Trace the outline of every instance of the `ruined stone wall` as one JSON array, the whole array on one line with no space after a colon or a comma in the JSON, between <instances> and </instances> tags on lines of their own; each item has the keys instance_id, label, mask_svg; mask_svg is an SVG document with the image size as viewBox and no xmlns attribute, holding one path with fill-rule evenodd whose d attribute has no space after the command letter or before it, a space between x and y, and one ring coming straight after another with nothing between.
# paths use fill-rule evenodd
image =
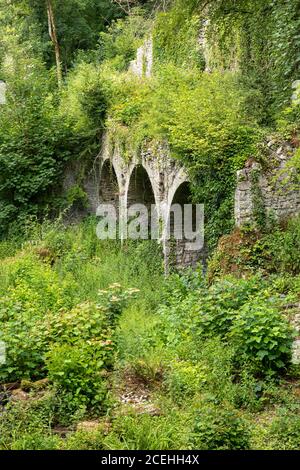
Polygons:
<instances>
[{"instance_id":1,"label":"ruined stone wall","mask_svg":"<svg viewBox=\"0 0 300 470\"><path fill-rule=\"evenodd\" d=\"M283 220L296 215L300 214L300 188L290 183L282 184L286 178L285 168L290 158L294 154L295 150L291 145L287 144L279 146L270 141L268 145L268 149L269 169L263 170L260 164L253 161L249 160L244 169L237 172L237 186L235 196L235 220L238 227L255 221L255 214L257 210L263 210L265 215L273 217L278 220ZM261 204L260 208L256 207Z\"/></svg>"},{"instance_id":2,"label":"ruined stone wall","mask_svg":"<svg viewBox=\"0 0 300 470\"><path fill-rule=\"evenodd\" d=\"M131 61L129 69L136 75L139 77L145 77L149 78L152 74L153 60L153 43L152 36L144 42L144 43L137 51L136 60Z\"/></svg>"},{"instance_id":3,"label":"ruined stone wall","mask_svg":"<svg viewBox=\"0 0 300 470\"><path fill-rule=\"evenodd\" d=\"M6 104L6 86L5 82L4 82L0 80L0 105L2 105Z\"/></svg>"},{"instance_id":4,"label":"ruined stone wall","mask_svg":"<svg viewBox=\"0 0 300 470\"><path fill-rule=\"evenodd\" d=\"M283 312L295 332L295 337L293 342L292 353L292 363L296 365L300 365L300 303L295 303L293 304L286 305Z\"/></svg>"},{"instance_id":5,"label":"ruined stone wall","mask_svg":"<svg viewBox=\"0 0 300 470\"><path fill-rule=\"evenodd\" d=\"M206 257L204 250L195 251L188 251L187 246L190 241L180 240L175 243L164 241L170 217L171 206L176 202L182 205L190 203L190 197L183 192L182 200L178 201L175 194L181 193L182 185L189 185L189 178L187 172L177 161L170 157L170 153L167 145L159 145L155 148L145 148L140 155L129 160L125 160L117 146L113 150L110 146L109 140L106 136L103 140L102 150L94 163L93 168L87 169L81 168L79 162L73 164L66 171L64 182L64 192L68 190L78 183L85 190L89 203L86 210L72 209L72 218L78 218L88 213L96 214L97 208L101 203L112 203L117 207L120 220L127 220L128 207L134 204L141 203L147 207L150 221L152 205L160 228L159 241L163 244L166 271L173 264L179 267L193 266L199 261L203 261Z\"/></svg>"}]
</instances>

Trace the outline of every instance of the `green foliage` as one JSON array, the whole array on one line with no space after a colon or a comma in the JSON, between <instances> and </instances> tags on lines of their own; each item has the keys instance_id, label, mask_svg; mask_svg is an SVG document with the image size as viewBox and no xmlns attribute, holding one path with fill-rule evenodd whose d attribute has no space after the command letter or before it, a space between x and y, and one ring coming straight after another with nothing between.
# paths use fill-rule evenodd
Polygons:
<instances>
[{"instance_id":1,"label":"green foliage","mask_svg":"<svg viewBox=\"0 0 300 470\"><path fill-rule=\"evenodd\" d=\"M261 450L299 450L299 403L292 404L290 403L285 406L280 406L268 422L265 416L254 431L253 438L252 437L254 447Z\"/></svg>"},{"instance_id":2,"label":"green foliage","mask_svg":"<svg viewBox=\"0 0 300 470\"><path fill-rule=\"evenodd\" d=\"M266 441L267 443L267 448L274 450L299 450L300 426L300 421L299 410L288 410L280 409L277 413L274 420L272 420L271 424L266 428L265 432L261 431L262 436L265 441L260 444L262 448L266 448Z\"/></svg>"},{"instance_id":3,"label":"green foliage","mask_svg":"<svg viewBox=\"0 0 300 470\"><path fill-rule=\"evenodd\" d=\"M57 114L52 73L47 72L46 68L38 57L33 59L28 52L17 46L10 59L1 64L1 72L8 85L7 98L7 104L1 107L0 124L0 213L1 227L0 236L6 233L9 225L13 220L21 225L29 215L41 216L57 208L57 196L66 162L74 155L80 153L80 141Z\"/></svg>"},{"instance_id":4,"label":"green foliage","mask_svg":"<svg viewBox=\"0 0 300 470\"><path fill-rule=\"evenodd\" d=\"M237 360L245 358L252 361L257 364L258 370L272 370L281 369L288 364L291 356L291 347L292 339L291 328L276 307L276 304L272 306L272 301L263 301L258 298L254 298L251 304L246 304L242 307L233 324L230 334L234 344L236 344Z\"/></svg>"},{"instance_id":5,"label":"green foliage","mask_svg":"<svg viewBox=\"0 0 300 470\"><path fill-rule=\"evenodd\" d=\"M193 351L193 342L198 345L194 351L198 351L204 341L211 338L220 337L225 344L229 342L235 351L236 367L242 369L244 361L251 363L253 368L262 373L284 368L289 364L291 351L292 332L279 308L283 303L279 295L273 292L260 276L254 276L247 280L230 278L219 281L207 288L201 288L195 292L186 294L178 301L178 297L170 298L168 304L159 310L164 319L164 334L168 345L184 353L187 346L187 351ZM196 354L195 360L199 360L199 353L193 352L191 358ZM192 344L188 347L190 340Z\"/></svg>"},{"instance_id":6,"label":"green foliage","mask_svg":"<svg viewBox=\"0 0 300 470\"><path fill-rule=\"evenodd\" d=\"M27 451L46 450L59 450L61 441L58 436L53 435L47 436L41 434L37 432L33 432L27 435L25 433L21 438L14 441L11 447L11 450Z\"/></svg>"},{"instance_id":7,"label":"green foliage","mask_svg":"<svg viewBox=\"0 0 300 470\"><path fill-rule=\"evenodd\" d=\"M0 243L0 339L6 342L7 361L0 368L0 449L127 449L131 450L178 449L226 450L255 448L294 449L299 447L298 391L294 382L299 374L297 366L290 367L292 332L281 309L300 298L299 219L288 222L283 230L273 224L271 233L266 232L264 208L258 204L257 219L262 234L249 228L224 238L211 265L208 281L199 272L173 275L163 283L161 251L156 242L100 242L95 235L96 220L90 219L78 226L63 227L59 222L37 223L39 219L76 203L83 210L87 201L79 181L63 195L60 186L67 163L78 158L85 167L99 152L101 133L107 128L111 152L116 144L127 160L145 147L155 150L167 141L172 155L186 165L193 182L193 201L206 203L206 235L211 249L221 235L230 231L233 224L233 197L236 173L250 156L258 156L257 144L267 131L263 126L277 123L279 132L298 146L299 104L296 90L291 105L292 83L299 76L299 1L178 0L164 3L154 20L147 18L149 9L158 7L154 0L120 20L123 13L107 0L53 2L65 81L60 92L56 88L53 47L48 36L45 3L34 0L0 1L0 75L7 83L7 105L0 110L0 210L1 236L10 231L11 238ZM127 69L137 50L152 32L154 41L154 72L152 78L135 77ZM127 403L125 415L118 386L139 395L146 392L146 403ZM27 399L21 402L3 383L18 381ZM289 165L291 185L298 184L298 151ZM93 432L74 427L84 419L97 419ZM66 426L68 433L65 440L55 434ZM157 417L148 413L148 404L157 411ZM256 188L254 196L259 203L260 195ZM44 377L43 384L31 382ZM223 274L234 273L241 279Z\"/></svg>"},{"instance_id":8,"label":"green foliage","mask_svg":"<svg viewBox=\"0 0 300 470\"><path fill-rule=\"evenodd\" d=\"M88 431L80 430L74 433L72 433L68 436L66 441L62 444L64 450L104 450L104 446L103 442L105 435L104 437L103 429L101 428L94 431Z\"/></svg>"},{"instance_id":9,"label":"green foliage","mask_svg":"<svg viewBox=\"0 0 300 470\"><path fill-rule=\"evenodd\" d=\"M289 190L293 190L295 191L299 190L300 184L300 149L297 149L293 156L288 160L285 166L284 170L280 171L277 179L279 183L281 191ZM281 182L280 180L281 177Z\"/></svg>"},{"instance_id":10,"label":"green foliage","mask_svg":"<svg viewBox=\"0 0 300 470\"><path fill-rule=\"evenodd\" d=\"M171 62L179 66L194 66L198 67L202 70L205 66L205 60L198 40L201 23L199 12L195 10L195 1L188 1L177 0L168 12L160 13L156 16L154 26L153 36L154 40L154 51L156 64L160 64L166 62Z\"/></svg>"},{"instance_id":11,"label":"green foliage","mask_svg":"<svg viewBox=\"0 0 300 470\"><path fill-rule=\"evenodd\" d=\"M252 273L259 271L266 274L273 274L277 276L281 276L281 282L286 282L292 290L296 291L297 277L300 273L299 256L299 217L295 217L284 223L281 226L277 223L272 226L264 227L263 234L253 227L245 227L241 230L235 230L231 235L223 237L209 264L209 275L210 279L231 273L241 277L245 272ZM291 284L295 284L293 290Z\"/></svg>"},{"instance_id":12,"label":"green foliage","mask_svg":"<svg viewBox=\"0 0 300 470\"><path fill-rule=\"evenodd\" d=\"M54 420L54 404L53 395L51 392L41 397L32 397L27 401L22 401L8 404L0 417L0 450L9 449L13 442L17 449L26 443L34 448L40 445L41 439L46 443L43 445L49 445L51 439L50 434L50 430Z\"/></svg>"},{"instance_id":13,"label":"green foliage","mask_svg":"<svg viewBox=\"0 0 300 470\"><path fill-rule=\"evenodd\" d=\"M173 64L160 67L155 78L147 83L125 76L114 81L114 98L109 109L108 130L112 144L121 146L123 156L130 157L138 152L145 142L150 142L155 152L155 142L168 141L172 155L181 160L189 171L194 182L193 191L196 202L205 202L207 222L206 228L207 238L210 246L214 246L219 236L233 227L233 194L235 186L236 170L242 167L248 156L256 153L256 143L261 136L261 132L256 127L254 122L248 119L244 111L244 96L239 87L235 76L231 72L225 73L202 74L196 69L176 68Z\"/></svg>"},{"instance_id":14,"label":"green foliage","mask_svg":"<svg viewBox=\"0 0 300 470\"><path fill-rule=\"evenodd\" d=\"M268 247L269 266L277 272L288 272L295 275L300 273L299 246L300 224L300 218L296 218L289 221L286 230L277 230L273 233L267 236L265 240L266 247Z\"/></svg>"},{"instance_id":15,"label":"green foliage","mask_svg":"<svg viewBox=\"0 0 300 470\"><path fill-rule=\"evenodd\" d=\"M107 346L96 340L85 343L80 341L75 345L57 345L53 347L47 355L46 364L50 381L67 393L68 402L72 402L78 406L82 405L102 407L107 392L103 376L106 364L104 359L107 354Z\"/></svg>"},{"instance_id":16,"label":"green foliage","mask_svg":"<svg viewBox=\"0 0 300 470\"><path fill-rule=\"evenodd\" d=\"M162 416L152 417L148 415L137 415L120 417L115 420L113 424L113 431L106 437L104 442L106 449L123 450L171 450L185 448L186 444L186 429L179 415L173 412L170 416Z\"/></svg>"},{"instance_id":17,"label":"green foliage","mask_svg":"<svg viewBox=\"0 0 300 470\"><path fill-rule=\"evenodd\" d=\"M196 418L193 433L193 439L192 443L193 447L202 450L242 450L249 449L250 443L249 436L250 438L249 430L246 423L234 410L226 409L222 409L214 407L209 407L206 409L202 409L198 416Z\"/></svg>"},{"instance_id":18,"label":"green foliage","mask_svg":"<svg viewBox=\"0 0 300 470\"><path fill-rule=\"evenodd\" d=\"M209 46L210 51L208 67L213 68L238 68L241 72L241 83L249 92L248 106L250 111L255 113L262 124L269 124L273 121L276 114L289 104L292 93L292 82L298 78L299 72L298 48L299 44L299 1L287 2L281 0L255 1L244 0L237 2L220 0L211 3L209 11L210 21L208 26Z\"/></svg>"},{"instance_id":19,"label":"green foliage","mask_svg":"<svg viewBox=\"0 0 300 470\"><path fill-rule=\"evenodd\" d=\"M88 205L88 199L87 195L79 185L74 185L67 191L66 196L67 203L69 207L73 207L76 206L79 208L86 208Z\"/></svg>"},{"instance_id":20,"label":"green foliage","mask_svg":"<svg viewBox=\"0 0 300 470\"><path fill-rule=\"evenodd\" d=\"M118 71L123 71L127 69L131 60L135 58L137 48L142 44L144 37L149 30L150 24L143 16L143 11L137 8L133 10L129 16L122 20L118 20L112 23L106 32L100 33L99 50L102 60L106 61Z\"/></svg>"},{"instance_id":21,"label":"green foliage","mask_svg":"<svg viewBox=\"0 0 300 470\"><path fill-rule=\"evenodd\" d=\"M0 370L1 381L17 380L28 377L37 378L44 377L46 373L44 356L51 348L53 343L73 345L75 349L78 341L90 341L97 340L105 345L101 348L101 355L106 367L111 367L113 358L111 352L113 331L121 312L129 301L133 301L140 291L128 287L134 278L140 287L149 278L154 282L153 272L148 274L140 262L138 271L132 269L130 260L135 258L136 247L132 246L131 251L122 254L119 244L115 249L115 272L111 268L112 258L107 257L108 253L112 256L112 247L108 245L105 252L105 245L97 240L95 229L96 223L89 222L76 229L72 227L68 229L44 224L43 228L38 226L32 230L31 237L36 229L36 248L32 240L26 251L13 258L8 258L1 261L0 291L1 295L0 308L1 330L1 340L5 341L7 346L7 360ZM119 284L113 283L119 276L119 272L123 272L124 288ZM155 295L149 288L148 301L154 301ZM127 259L127 268L124 270L124 260ZM43 241L39 240L42 232ZM157 280L161 276L157 272ZM99 288L103 290L99 296ZM152 263L156 262L152 256Z\"/></svg>"},{"instance_id":22,"label":"green foliage","mask_svg":"<svg viewBox=\"0 0 300 470\"><path fill-rule=\"evenodd\" d=\"M66 72L71 66L79 51L83 51L94 49L97 45L99 33L105 30L111 21L123 16L117 5L109 0L65 0L63 3L58 0L51 0L53 10L55 19L55 23L63 68ZM19 0L12 3L7 0L1 0L0 7L1 18L2 22L1 26L8 29L8 25L19 32L21 42L29 41L42 55L43 59L47 64L49 68L53 66L55 62L53 47L50 40L48 26L46 3L39 0Z\"/></svg>"},{"instance_id":23,"label":"green foliage","mask_svg":"<svg viewBox=\"0 0 300 470\"><path fill-rule=\"evenodd\" d=\"M99 66L83 62L79 62L75 70L69 73L66 84L62 92L60 104L60 115L67 120L76 132L89 135L97 133L103 129L106 115L107 105L107 87L100 70Z\"/></svg>"},{"instance_id":24,"label":"green foliage","mask_svg":"<svg viewBox=\"0 0 300 470\"><path fill-rule=\"evenodd\" d=\"M56 335L49 324L45 321L45 317L49 317L49 309L56 318L59 310L65 307L70 307L73 302L72 297L75 293L75 285L69 280L62 281L48 266L44 266L33 257L29 256L17 261L11 272L11 282L16 284L10 287L6 293L1 299L0 313L1 323L1 339L7 343L7 362L1 369L0 375L2 380L16 379L32 375L39 377L43 374L43 355L49 344ZM57 324L52 316L52 324Z\"/></svg>"},{"instance_id":25,"label":"green foliage","mask_svg":"<svg viewBox=\"0 0 300 470\"><path fill-rule=\"evenodd\" d=\"M188 397L194 397L201 389L207 381L207 371L201 363L195 365L187 361L177 361L179 360L171 362L169 371L166 375L165 384L173 400L179 403L186 399Z\"/></svg>"}]
</instances>

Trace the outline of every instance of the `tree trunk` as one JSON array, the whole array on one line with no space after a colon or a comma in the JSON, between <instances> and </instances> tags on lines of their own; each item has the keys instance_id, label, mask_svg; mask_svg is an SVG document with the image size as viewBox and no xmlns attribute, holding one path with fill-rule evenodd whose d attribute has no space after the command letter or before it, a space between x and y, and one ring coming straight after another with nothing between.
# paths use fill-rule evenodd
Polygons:
<instances>
[{"instance_id":1,"label":"tree trunk","mask_svg":"<svg viewBox=\"0 0 300 470\"><path fill-rule=\"evenodd\" d=\"M60 50L56 32L56 28L55 19L52 6L51 0L46 0L47 9L48 21L49 34L52 42L54 46L56 63L57 76L58 86L60 87L62 83L62 68L60 56Z\"/></svg>"}]
</instances>

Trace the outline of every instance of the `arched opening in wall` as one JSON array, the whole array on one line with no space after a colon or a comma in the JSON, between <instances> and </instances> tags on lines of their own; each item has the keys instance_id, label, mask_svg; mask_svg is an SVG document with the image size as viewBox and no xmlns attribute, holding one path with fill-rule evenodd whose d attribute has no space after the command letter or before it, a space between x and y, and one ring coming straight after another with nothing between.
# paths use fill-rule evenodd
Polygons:
<instances>
[{"instance_id":1,"label":"arched opening in wall","mask_svg":"<svg viewBox=\"0 0 300 470\"><path fill-rule=\"evenodd\" d=\"M119 187L117 178L116 173L113 166L109 160L106 160L103 165L101 172L99 191L99 197L100 203L105 204L112 204L116 210L118 216L119 204Z\"/></svg>"},{"instance_id":2,"label":"arched opening in wall","mask_svg":"<svg viewBox=\"0 0 300 470\"><path fill-rule=\"evenodd\" d=\"M200 221L197 217L197 206L192 203L192 197L191 184L188 182L183 182L177 189L174 195L170 209L168 225L169 235L168 243L169 263L171 267L182 267L195 266L202 256L201 250L196 242L198 240L195 235L199 228Z\"/></svg>"},{"instance_id":3,"label":"arched opening in wall","mask_svg":"<svg viewBox=\"0 0 300 470\"><path fill-rule=\"evenodd\" d=\"M142 165L137 165L134 169L131 175L127 196L128 224L130 225L133 220L139 219L144 226L139 228L142 234L139 238L146 239L150 239L151 235L150 230L156 227L157 219L156 203L153 188L148 173ZM134 206L138 204L144 206L144 211L139 212L138 211L134 217ZM155 234L152 230L152 238L155 238ZM134 223L130 226L134 227Z\"/></svg>"}]
</instances>

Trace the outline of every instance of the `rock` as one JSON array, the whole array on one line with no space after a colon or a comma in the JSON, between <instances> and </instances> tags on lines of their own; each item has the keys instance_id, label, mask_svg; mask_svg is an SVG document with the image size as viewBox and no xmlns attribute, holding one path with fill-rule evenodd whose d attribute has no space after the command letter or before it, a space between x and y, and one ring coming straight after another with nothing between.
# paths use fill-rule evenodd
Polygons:
<instances>
[{"instance_id":1,"label":"rock","mask_svg":"<svg viewBox=\"0 0 300 470\"><path fill-rule=\"evenodd\" d=\"M292 349L292 363L295 365L299 365L300 363L300 339L298 339L294 341Z\"/></svg>"},{"instance_id":2,"label":"rock","mask_svg":"<svg viewBox=\"0 0 300 470\"><path fill-rule=\"evenodd\" d=\"M31 390L37 391L42 390L43 390L47 387L49 383L49 379L48 378L44 378L35 382L32 382L28 380L22 380L21 384L21 388L22 390L27 392Z\"/></svg>"},{"instance_id":3,"label":"rock","mask_svg":"<svg viewBox=\"0 0 300 470\"><path fill-rule=\"evenodd\" d=\"M11 383L1 384L0 389L7 392L8 391L10 391L21 388L20 387L20 382L15 382Z\"/></svg>"},{"instance_id":4,"label":"rock","mask_svg":"<svg viewBox=\"0 0 300 470\"><path fill-rule=\"evenodd\" d=\"M16 402L19 401L27 401L29 397L28 394L21 389L16 389L11 392L11 400Z\"/></svg>"},{"instance_id":5,"label":"rock","mask_svg":"<svg viewBox=\"0 0 300 470\"><path fill-rule=\"evenodd\" d=\"M85 421L78 423L76 429L78 431L92 432L97 431L99 430L101 426L99 422L97 421Z\"/></svg>"}]
</instances>

